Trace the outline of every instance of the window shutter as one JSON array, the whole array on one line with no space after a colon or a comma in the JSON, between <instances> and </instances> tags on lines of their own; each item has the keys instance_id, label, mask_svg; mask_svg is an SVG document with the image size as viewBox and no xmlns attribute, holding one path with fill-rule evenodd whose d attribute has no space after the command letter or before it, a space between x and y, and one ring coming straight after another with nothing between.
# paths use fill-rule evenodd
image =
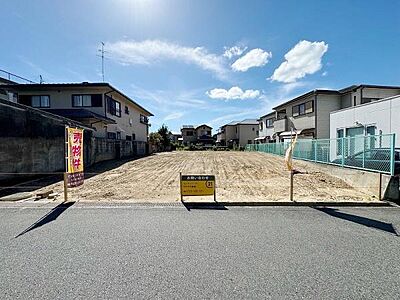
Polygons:
<instances>
[{"instance_id":1,"label":"window shutter","mask_svg":"<svg viewBox=\"0 0 400 300\"><path fill-rule=\"evenodd\" d=\"M19 95L18 98L18 103L25 105L31 106L32 105L31 102L31 96L27 95Z\"/></svg>"},{"instance_id":2,"label":"window shutter","mask_svg":"<svg viewBox=\"0 0 400 300\"><path fill-rule=\"evenodd\" d=\"M93 94L91 95L92 107L102 107L102 95L100 94Z\"/></svg>"}]
</instances>

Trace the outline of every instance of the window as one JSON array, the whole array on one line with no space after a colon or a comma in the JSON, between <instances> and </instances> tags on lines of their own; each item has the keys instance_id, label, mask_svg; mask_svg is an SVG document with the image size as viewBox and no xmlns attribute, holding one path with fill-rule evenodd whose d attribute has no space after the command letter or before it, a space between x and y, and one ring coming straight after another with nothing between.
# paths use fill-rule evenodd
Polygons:
<instances>
[{"instance_id":1,"label":"window","mask_svg":"<svg viewBox=\"0 0 400 300\"><path fill-rule=\"evenodd\" d=\"M126 135L126 139L127 141L131 141L132 139L132 137L128 135Z\"/></svg>"},{"instance_id":2,"label":"window","mask_svg":"<svg viewBox=\"0 0 400 300\"><path fill-rule=\"evenodd\" d=\"M344 137L344 129L337 129L337 131L336 136L338 140L337 141L337 152L336 150L337 155L341 155L343 146L345 145L343 145L343 141L344 140L340 139Z\"/></svg>"},{"instance_id":3,"label":"window","mask_svg":"<svg viewBox=\"0 0 400 300\"><path fill-rule=\"evenodd\" d=\"M356 96L353 96L353 106L356 106L357 105L356 100Z\"/></svg>"},{"instance_id":4,"label":"window","mask_svg":"<svg viewBox=\"0 0 400 300\"><path fill-rule=\"evenodd\" d=\"M266 127L269 128L273 127L274 119L275 118L269 118L271 119L267 119L266 122Z\"/></svg>"},{"instance_id":5,"label":"window","mask_svg":"<svg viewBox=\"0 0 400 300\"><path fill-rule=\"evenodd\" d=\"M211 131L207 131L207 135L211 136Z\"/></svg>"},{"instance_id":6,"label":"window","mask_svg":"<svg viewBox=\"0 0 400 300\"><path fill-rule=\"evenodd\" d=\"M140 122L146 124L148 124L148 117L144 116L145 115L140 115Z\"/></svg>"},{"instance_id":7,"label":"window","mask_svg":"<svg viewBox=\"0 0 400 300\"><path fill-rule=\"evenodd\" d=\"M378 100L380 99L378 98L364 98L364 96L361 100L361 104L363 104Z\"/></svg>"},{"instance_id":8,"label":"window","mask_svg":"<svg viewBox=\"0 0 400 300\"><path fill-rule=\"evenodd\" d=\"M50 107L50 96L46 95L34 95L36 96L31 96L31 106L33 107L42 108L46 107Z\"/></svg>"},{"instance_id":9,"label":"window","mask_svg":"<svg viewBox=\"0 0 400 300\"><path fill-rule=\"evenodd\" d=\"M133 133L132 136L132 140L135 141L136 139L135 133Z\"/></svg>"},{"instance_id":10,"label":"window","mask_svg":"<svg viewBox=\"0 0 400 300\"><path fill-rule=\"evenodd\" d=\"M259 128L261 132L263 129L263 123L261 120L259 123Z\"/></svg>"},{"instance_id":11,"label":"window","mask_svg":"<svg viewBox=\"0 0 400 300\"><path fill-rule=\"evenodd\" d=\"M285 119L286 117L286 109L282 109L284 110L281 110L277 112L277 116L278 120Z\"/></svg>"},{"instance_id":12,"label":"window","mask_svg":"<svg viewBox=\"0 0 400 300\"><path fill-rule=\"evenodd\" d=\"M374 125L369 125L371 126L366 126L366 135L375 135L376 126Z\"/></svg>"},{"instance_id":13,"label":"window","mask_svg":"<svg viewBox=\"0 0 400 300\"><path fill-rule=\"evenodd\" d=\"M252 144L253 141L252 140L248 140L248 144Z\"/></svg>"},{"instance_id":14,"label":"window","mask_svg":"<svg viewBox=\"0 0 400 300\"><path fill-rule=\"evenodd\" d=\"M300 116L298 115L303 115L314 112L313 111L313 101L307 101L309 102L302 103L298 105L293 106L292 109L292 113L293 117Z\"/></svg>"},{"instance_id":15,"label":"window","mask_svg":"<svg viewBox=\"0 0 400 300\"><path fill-rule=\"evenodd\" d=\"M116 133L112 132L108 132L107 135L108 138L111 139L116 139Z\"/></svg>"},{"instance_id":16,"label":"window","mask_svg":"<svg viewBox=\"0 0 400 300\"><path fill-rule=\"evenodd\" d=\"M108 112L112 115L114 115L118 117L121 117L121 106L120 102L116 101L110 97L107 97L107 102Z\"/></svg>"},{"instance_id":17,"label":"window","mask_svg":"<svg viewBox=\"0 0 400 300\"><path fill-rule=\"evenodd\" d=\"M255 129L256 128L252 127L252 131L255 131Z\"/></svg>"},{"instance_id":18,"label":"window","mask_svg":"<svg viewBox=\"0 0 400 300\"><path fill-rule=\"evenodd\" d=\"M102 95L100 94L82 94L80 95L72 95L72 106L75 107L102 107Z\"/></svg>"},{"instance_id":19,"label":"window","mask_svg":"<svg viewBox=\"0 0 400 300\"><path fill-rule=\"evenodd\" d=\"M116 135L116 137L119 141L121 138L121 132L117 132Z\"/></svg>"},{"instance_id":20,"label":"window","mask_svg":"<svg viewBox=\"0 0 400 300\"><path fill-rule=\"evenodd\" d=\"M193 136L193 131L187 131L186 134L186 136Z\"/></svg>"},{"instance_id":21,"label":"window","mask_svg":"<svg viewBox=\"0 0 400 300\"><path fill-rule=\"evenodd\" d=\"M125 114L128 114L129 116L129 107L127 106L125 106Z\"/></svg>"}]
</instances>

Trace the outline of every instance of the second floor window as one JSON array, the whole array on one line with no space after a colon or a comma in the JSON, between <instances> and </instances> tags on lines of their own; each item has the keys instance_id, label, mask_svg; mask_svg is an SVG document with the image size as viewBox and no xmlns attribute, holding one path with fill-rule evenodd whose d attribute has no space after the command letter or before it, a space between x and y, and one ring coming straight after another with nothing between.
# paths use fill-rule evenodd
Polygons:
<instances>
[{"instance_id":1,"label":"second floor window","mask_svg":"<svg viewBox=\"0 0 400 300\"><path fill-rule=\"evenodd\" d=\"M102 95L100 94L81 94L77 95L72 95L72 106L75 107L101 107L102 105Z\"/></svg>"},{"instance_id":2,"label":"second floor window","mask_svg":"<svg viewBox=\"0 0 400 300\"><path fill-rule=\"evenodd\" d=\"M263 129L263 123L261 120L259 123L259 128L261 132Z\"/></svg>"},{"instance_id":3,"label":"second floor window","mask_svg":"<svg viewBox=\"0 0 400 300\"><path fill-rule=\"evenodd\" d=\"M268 128L273 127L274 119L272 118L268 119L266 121L266 127Z\"/></svg>"},{"instance_id":4,"label":"second floor window","mask_svg":"<svg viewBox=\"0 0 400 300\"><path fill-rule=\"evenodd\" d=\"M115 100L110 97L107 97L107 106L108 112L112 115L119 117L121 117L121 103Z\"/></svg>"},{"instance_id":5,"label":"second floor window","mask_svg":"<svg viewBox=\"0 0 400 300\"><path fill-rule=\"evenodd\" d=\"M313 111L313 101L307 101L309 102L302 103L298 105L293 106L292 109L292 113L293 117L300 116L298 115L303 115L314 112Z\"/></svg>"},{"instance_id":6,"label":"second floor window","mask_svg":"<svg viewBox=\"0 0 400 300\"><path fill-rule=\"evenodd\" d=\"M193 131L187 131L186 134L186 136L193 136Z\"/></svg>"},{"instance_id":7,"label":"second floor window","mask_svg":"<svg viewBox=\"0 0 400 300\"><path fill-rule=\"evenodd\" d=\"M50 96L46 95L34 95L36 96L31 96L31 99L32 107L43 108L50 107Z\"/></svg>"},{"instance_id":8,"label":"second floor window","mask_svg":"<svg viewBox=\"0 0 400 300\"><path fill-rule=\"evenodd\" d=\"M145 115L140 115L140 122L146 124L148 124L148 117L144 116Z\"/></svg>"}]
</instances>

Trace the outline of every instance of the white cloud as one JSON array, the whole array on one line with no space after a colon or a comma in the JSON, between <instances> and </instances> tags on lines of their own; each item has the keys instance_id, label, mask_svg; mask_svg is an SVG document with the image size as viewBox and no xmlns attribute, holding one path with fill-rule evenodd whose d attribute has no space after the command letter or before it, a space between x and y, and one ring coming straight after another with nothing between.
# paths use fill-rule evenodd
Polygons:
<instances>
[{"instance_id":1,"label":"white cloud","mask_svg":"<svg viewBox=\"0 0 400 300\"><path fill-rule=\"evenodd\" d=\"M231 47L224 47L225 51L223 55L223 56L228 58L229 59L230 59L235 56L239 56L244 53L247 49L247 47L235 46Z\"/></svg>"},{"instance_id":2,"label":"white cloud","mask_svg":"<svg viewBox=\"0 0 400 300\"><path fill-rule=\"evenodd\" d=\"M312 42L304 40L294 46L290 51L285 54L285 61L276 69L270 79L276 81L287 83L292 83L299 79L304 77L308 74L312 74L318 71L322 68L321 60L323 55L328 51L328 45L324 41L318 42Z\"/></svg>"},{"instance_id":3,"label":"white cloud","mask_svg":"<svg viewBox=\"0 0 400 300\"><path fill-rule=\"evenodd\" d=\"M106 44L107 50L110 53L111 57L126 65L148 65L167 59L172 59L189 64L193 64L205 70L213 72L219 77L224 77L226 70L223 57L209 52L203 47L187 47L172 43L156 40L145 40L140 42L132 41L121 41Z\"/></svg>"},{"instance_id":4,"label":"white cloud","mask_svg":"<svg viewBox=\"0 0 400 300\"><path fill-rule=\"evenodd\" d=\"M184 113L180 112L175 112L170 114L166 116L165 116L163 120L165 121L179 119L183 117Z\"/></svg>"},{"instance_id":5,"label":"white cloud","mask_svg":"<svg viewBox=\"0 0 400 300\"><path fill-rule=\"evenodd\" d=\"M239 71L244 72L253 67L259 67L263 66L268 63L269 59L269 58L273 57L271 52L267 52L261 49L257 48L251 50L243 56L236 60L231 66L234 71Z\"/></svg>"},{"instance_id":6,"label":"white cloud","mask_svg":"<svg viewBox=\"0 0 400 300\"><path fill-rule=\"evenodd\" d=\"M238 99L252 99L256 98L260 96L260 91L256 90L246 90L244 91L240 88L236 86L234 87L233 87L228 90L220 88L216 88L206 92L206 93L210 98L215 99L223 99L227 100Z\"/></svg>"}]
</instances>

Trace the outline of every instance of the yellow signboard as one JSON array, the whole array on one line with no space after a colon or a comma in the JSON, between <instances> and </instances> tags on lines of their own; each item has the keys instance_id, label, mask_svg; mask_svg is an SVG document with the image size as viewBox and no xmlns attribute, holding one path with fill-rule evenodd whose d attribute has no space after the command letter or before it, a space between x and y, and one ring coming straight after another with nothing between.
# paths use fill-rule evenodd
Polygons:
<instances>
[{"instance_id":1,"label":"yellow signboard","mask_svg":"<svg viewBox=\"0 0 400 300\"><path fill-rule=\"evenodd\" d=\"M181 175L180 180L181 192L181 196L210 196L215 195L215 175Z\"/></svg>"}]
</instances>

